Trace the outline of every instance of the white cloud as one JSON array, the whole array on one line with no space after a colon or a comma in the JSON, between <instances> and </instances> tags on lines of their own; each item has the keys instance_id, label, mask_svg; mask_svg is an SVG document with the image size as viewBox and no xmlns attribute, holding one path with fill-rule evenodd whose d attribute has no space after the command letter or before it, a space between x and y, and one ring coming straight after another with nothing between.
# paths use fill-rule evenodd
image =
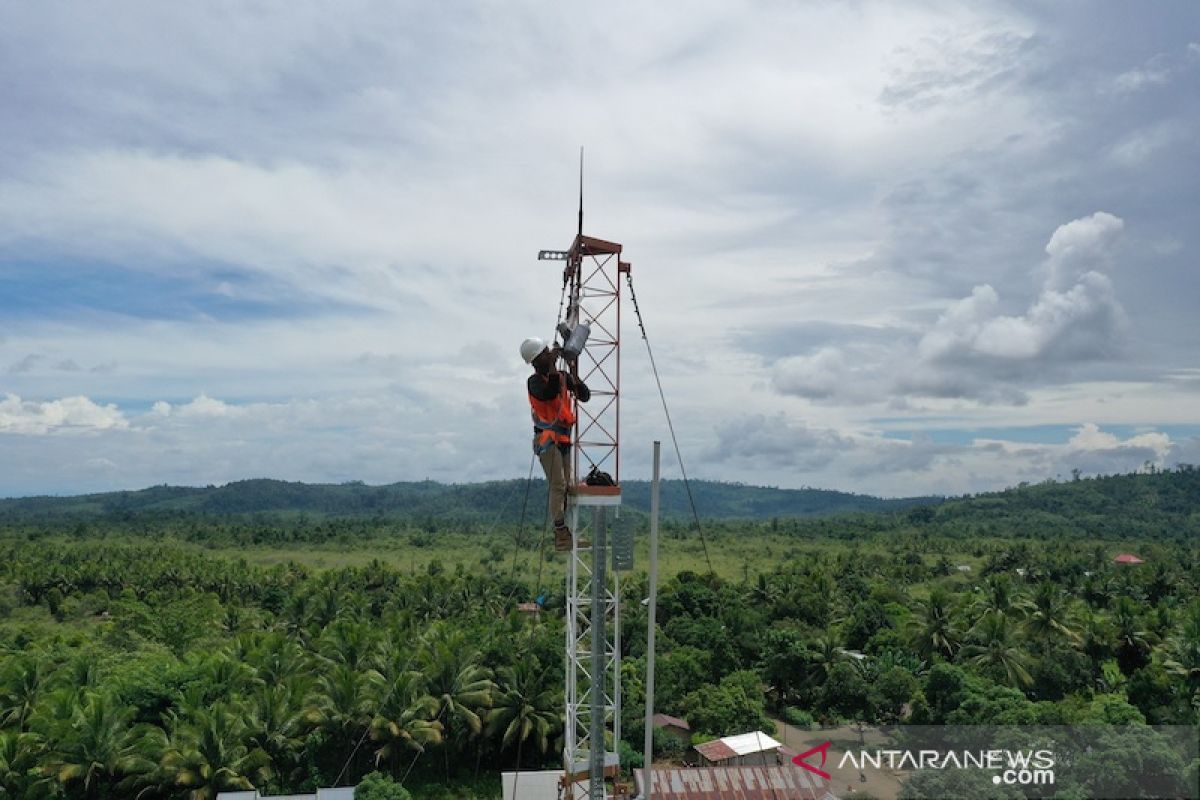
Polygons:
<instances>
[{"instance_id":1,"label":"white cloud","mask_svg":"<svg viewBox=\"0 0 1200 800\"><path fill-rule=\"evenodd\" d=\"M992 440L977 440L976 445L993 447L999 456L998 465L1008 460L1023 463L1026 474L1044 476L1065 475L1076 469L1087 475L1124 473L1141 469L1147 462L1159 468L1176 463L1172 456L1177 450L1177 446L1166 434L1152 431L1133 435L1123 439L1109 432L1103 431L1095 423L1083 423L1065 444L1033 444Z\"/></svg>"},{"instance_id":2,"label":"white cloud","mask_svg":"<svg viewBox=\"0 0 1200 800\"><path fill-rule=\"evenodd\" d=\"M1078 278L1078 282L1067 291L1044 290L1024 315L1012 316L997 313L999 299L991 286L977 287L971 296L953 305L918 344L918 355L924 365L946 365L1019 376L1054 363L1066 364L1113 355L1120 344L1125 317L1107 276L1089 271Z\"/></svg>"},{"instance_id":3,"label":"white cloud","mask_svg":"<svg viewBox=\"0 0 1200 800\"><path fill-rule=\"evenodd\" d=\"M181 418L187 418L192 417L196 418L223 417L238 413L237 409L220 400L211 398L203 393L189 402L171 410Z\"/></svg>"},{"instance_id":4,"label":"white cloud","mask_svg":"<svg viewBox=\"0 0 1200 800\"><path fill-rule=\"evenodd\" d=\"M1004 314L1002 297L990 283L976 286L968 296L952 302L913 342L901 337L885 345L824 347L811 353L781 359L773 366L772 383L778 392L820 401L858 402L909 397L970 398L988 403L1025 404L1029 387L1068 380L1072 369L1085 362L1115 358L1124 346L1129 323L1108 276L1097 270L1111 266L1112 252L1125 222L1112 214L1100 212L1058 226L1047 243L1041 290L1021 314Z\"/></svg>"},{"instance_id":5,"label":"white cloud","mask_svg":"<svg viewBox=\"0 0 1200 800\"><path fill-rule=\"evenodd\" d=\"M809 356L795 356L783 359L777 363L773 376L773 384L779 392L815 399L824 399L833 396L841 388L846 386L849 378L845 355L840 349L830 347L821 349Z\"/></svg>"},{"instance_id":6,"label":"white cloud","mask_svg":"<svg viewBox=\"0 0 1200 800\"><path fill-rule=\"evenodd\" d=\"M1045 249L1047 256L1047 288L1058 289L1070 286L1085 272L1094 270L1111 262L1111 253L1117 238L1124 227L1124 221L1114 215L1101 211L1089 216L1074 220L1058 227L1052 235Z\"/></svg>"},{"instance_id":7,"label":"white cloud","mask_svg":"<svg viewBox=\"0 0 1200 800\"><path fill-rule=\"evenodd\" d=\"M1124 312L1116 298L1110 278L1090 268L1108 262L1115 237L1124 226L1121 218L1102 212L1058 226L1047 245L1047 277L1041 293L1022 316L1000 314L1000 298L990 285L976 287L971 296L952 305L917 345L918 356L923 365L946 364L962 368L1019 376L1053 364L1067 364L1114 355L1120 345L1126 322Z\"/></svg>"},{"instance_id":8,"label":"white cloud","mask_svg":"<svg viewBox=\"0 0 1200 800\"><path fill-rule=\"evenodd\" d=\"M1172 444L1170 438L1165 434L1154 432L1135 435L1125 440L1119 439L1116 435L1102 431L1095 423L1083 423L1067 443L1066 448L1068 452L1115 452L1130 448L1144 448L1154 451L1161 460L1169 452Z\"/></svg>"},{"instance_id":9,"label":"white cloud","mask_svg":"<svg viewBox=\"0 0 1200 800\"><path fill-rule=\"evenodd\" d=\"M9 393L0 402L0 434L27 434L38 435L54 433L78 433L128 428L129 422L115 404L98 405L85 396L66 397L42 402L22 400L19 396Z\"/></svg>"}]
</instances>

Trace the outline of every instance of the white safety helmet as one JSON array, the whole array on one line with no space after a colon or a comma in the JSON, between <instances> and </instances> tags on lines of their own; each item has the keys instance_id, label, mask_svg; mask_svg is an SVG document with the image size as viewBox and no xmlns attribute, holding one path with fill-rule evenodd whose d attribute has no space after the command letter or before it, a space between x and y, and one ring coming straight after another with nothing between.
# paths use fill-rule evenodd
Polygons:
<instances>
[{"instance_id":1,"label":"white safety helmet","mask_svg":"<svg viewBox=\"0 0 1200 800\"><path fill-rule=\"evenodd\" d=\"M520 346L520 353L522 357L527 364L532 362L542 351L546 349L546 344L542 339L534 337L525 339Z\"/></svg>"}]
</instances>

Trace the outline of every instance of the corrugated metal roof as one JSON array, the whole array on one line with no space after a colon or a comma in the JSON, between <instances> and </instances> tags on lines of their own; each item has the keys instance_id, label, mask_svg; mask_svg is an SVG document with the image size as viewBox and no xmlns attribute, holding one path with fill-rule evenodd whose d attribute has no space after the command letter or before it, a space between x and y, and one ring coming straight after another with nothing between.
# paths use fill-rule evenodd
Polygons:
<instances>
[{"instance_id":1,"label":"corrugated metal roof","mask_svg":"<svg viewBox=\"0 0 1200 800\"><path fill-rule=\"evenodd\" d=\"M761 731L747 733L733 736L724 737L720 739L738 755L747 755L779 748L782 744Z\"/></svg>"},{"instance_id":2,"label":"corrugated metal roof","mask_svg":"<svg viewBox=\"0 0 1200 800\"><path fill-rule=\"evenodd\" d=\"M652 716L652 724L655 726L675 726L690 731L690 727L686 720L668 715L659 713Z\"/></svg>"},{"instance_id":3,"label":"corrugated metal roof","mask_svg":"<svg viewBox=\"0 0 1200 800\"><path fill-rule=\"evenodd\" d=\"M727 745L724 740L718 739L712 741L703 743L695 746L695 749L706 759L711 762L717 762L737 757L738 753Z\"/></svg>"},{"instance_id":4,"label":"corrugated metal roof","mask_svg":"<svg viewBox=\"0 0 1200 800\"><path fill-rule=\"evenodd\" d=\"M686 769L656 768L652 771L652 797L656 800L838 800L823 783L805 770L787 765L783 766L753 766L690 768ZM645 770L635 770L639 794L644 793Z\"/></svg>"},{"instance_id":5,"label":"corrugated metal roof","mask_svg":"<svg viewBox=\"0 0 1200 800\"><path fill-rule=\"evenodd\" d=\"M724 737L720 739L698 745L694 748L710 762L719 762L731 758L775 750L783 745L762 731L757 731L744 734Z\"/></svg>"}]
</instances>

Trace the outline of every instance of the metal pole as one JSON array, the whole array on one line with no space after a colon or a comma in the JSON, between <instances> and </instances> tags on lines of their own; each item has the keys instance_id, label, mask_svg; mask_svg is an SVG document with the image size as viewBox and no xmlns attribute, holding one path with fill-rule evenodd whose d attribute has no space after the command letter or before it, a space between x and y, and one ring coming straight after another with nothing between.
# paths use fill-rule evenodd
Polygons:
<instances>
[{"instance_id":1,"label":"metal pole","mask_svg":"<svg viewBox=\"0 0 1200 800\"><path fill-rule=\"evenodd\" d=\"M650 800L653 780L652 744L655 683L655 656L657 577L658 531L660 504L660 441L653 441L653 465L650 516L649 586L647 641L647 666L644 745L644 769L645 782L641 800Z\"/></svg>"},{"instance_id":2,"label":"metal pole","mask_svg":"<svg viewBox=\"0 0 1200 800\"><path fill-rule=\"evenodd\" d=\"M621 667L620 609L620 598L619 571L613 566L613 647L612 680L613 706L614 710L613 719L613 732L614 750L619 751L619 743L621 739L621 720L622 698Z\"/></svg>"},{"instance_id":3,"label":"metal pole","mask_svg":"<svg viewBox=\"0 0 1200 800\"><path fill-rule=\"evenodd\" d=\"M604 772L606 751L605 734L605 705L606 604L605 599L606 580L605 557L606 520L605 509L600 505L594 509L592 568L591 636L592 641L591 658L590 737L590 771L589 800L606 800Z\"/></svg>"}]
</instances>

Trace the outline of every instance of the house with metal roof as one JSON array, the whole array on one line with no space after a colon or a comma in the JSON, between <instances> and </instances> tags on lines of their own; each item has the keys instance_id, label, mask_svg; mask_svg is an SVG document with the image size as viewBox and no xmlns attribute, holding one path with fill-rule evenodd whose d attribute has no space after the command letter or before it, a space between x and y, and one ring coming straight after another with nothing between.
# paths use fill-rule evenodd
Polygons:
<instances>
[{"instance_id":1,"label":"house with metal roof","mask_svg":"<svg viewBox=\"0 0 1200 800\"><path fill-rule=\"evenodd\" d=\"M661 729L678 742L685 750L691 743L691 731L689 723L683 719L665 714L657 713L652 716L652 724L655 729Z\"/></svg>"},{"instance_id":2,"label":"house with metal roof","mask_svg":"<svg viewBox=\"0 0 1200 800\"><path fill-rule=\"evenodd\" d=\"M730 736L696 745L695 749L699 756L701 766L732 765L770 765L782 763L778 751L782 744L760 730L748 733Z\"/></svg>"}]
</instances>

